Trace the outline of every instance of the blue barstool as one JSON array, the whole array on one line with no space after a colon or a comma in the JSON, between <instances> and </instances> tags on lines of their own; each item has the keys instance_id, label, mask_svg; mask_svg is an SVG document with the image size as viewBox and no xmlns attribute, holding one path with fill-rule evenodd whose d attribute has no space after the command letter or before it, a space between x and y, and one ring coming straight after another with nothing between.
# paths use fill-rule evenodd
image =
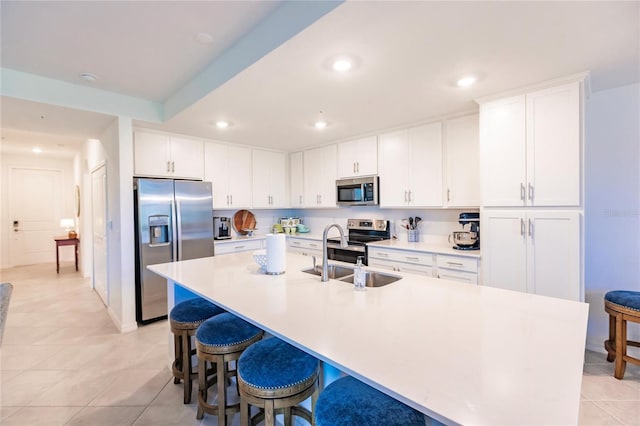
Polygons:
<instances>
[{"instance_id":1,"label":"blue barstool","mask_svg":"<svg viewBox=\"0 0 640 426\"><path fill-rule=\"evenodd\" d=\"M171 332L174 334L174 349L175 359L172 366L172 371L174 378L174 384L178 384L182 379L184 382L184 404L189 404L191 400L192 388L192 381L197 378L197 373L193 371L191 357L196 353L192 348L191 338L200 324L207 319L224 312L221 308L201 298L195 298L176 304L172 309L169 316Z\"/></svg>"},{"instance_id":2,"label":"blue barstool","mask_svg":"<svg viewBox=\"0 0 640 426\"><path fill-rule=\"evenodd\" d=\"M261 341L248 348L241 356L238 361L238 378L240 397L240 408L241 412L240 425L247 426L263 419L265 426L274 426L276 411L283 411L285 426L292 426L292 416L302 417L311 424L312 420L311 411L297 405L311 396L312 411L318 396L319 363L316 358L300 350L277 338L273 337ZM250 420L250 406L261 408L261 412Z\"/></svg>"},{"instance_id":3,"label":"blue barstool","mask_svg":"<svg viewBox=\"0 0 640 426\"><path fill-rule=\"evenodd\" d=\"M410 426L417 425L424 426L426 422L424 414L419 412L348 375L331 383L321 392L314 410L315 426L358 426L373 425L396 426Z\"/></svg>"},{"instance_id":4,"label":"blue barstool","mask_svg":"<svg viewBox=\"0 0 640 426\"><path fill-rule=\"evenodd\" d=\"M627 339L627 321L640 323L640 292L634 291L617 290L605 293L605 310L609 315L609 339L604 342L604 346L607 352L607 361L611 362L615 361L614 377L620 380L624 377L627 361L640 366L640 359L632 357L627 354L627 346L640 347L640 342Z\"/></svg>"},{"instance_id":5,"label":"blue barstool","mask_svg":"<svg viewBox=\"0 0 640 426\"><path fill-rule=\"evenodd\" d=\"M237 374L237 368L232 371L229 367L229 362L238 360L245 349L262 338L264 332L258 328L230 313L225 313L215 316L203 322L196 332L196 347L198 359L198 378L199 382L197 419L202 419L204 413L217 415L219 426L226 426L226 416L239 411L240 403L228 404L226 390L229 379ZM208 387L217 383L217 405L208 404ZM208 381L207 363L215 364L216 382Z\"/></svg>"}]
</instances>

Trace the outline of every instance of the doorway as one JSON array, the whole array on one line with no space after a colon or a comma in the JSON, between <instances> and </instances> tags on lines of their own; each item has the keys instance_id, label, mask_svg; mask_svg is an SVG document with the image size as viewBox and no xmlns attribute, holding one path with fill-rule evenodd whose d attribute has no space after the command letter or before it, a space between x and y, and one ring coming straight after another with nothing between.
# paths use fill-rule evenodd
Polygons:
<instances>
[{"instance_id":1,"label":"doorway","mask_svg":"<svg viewBox=\"0 0 640 426\"><path fill-rule=\"evenodd\" d=\"M109 306L108 270L107 263L108 244L107 233L107 183L106 166L104 162L91 171L91 216L93 267L93 272L92 277L93 283L93 287L101 298L105 306Z\"/></svg>"},{"instance_id":2,"label":"doorway","mask_svg":"<svg viewBox=\"0 0 640 426\"><path fill-rule=\"evenodd\" d=\"M24 167L11 167L9 171L9 209L11 232L9 239L9 266L16 266L49 262L53 262L55 258L55 246L53 238L62 232L59 226L61 216L63 199L61 192L63 177L63 170L30 168Z\"/></svg>"}]
</instances>

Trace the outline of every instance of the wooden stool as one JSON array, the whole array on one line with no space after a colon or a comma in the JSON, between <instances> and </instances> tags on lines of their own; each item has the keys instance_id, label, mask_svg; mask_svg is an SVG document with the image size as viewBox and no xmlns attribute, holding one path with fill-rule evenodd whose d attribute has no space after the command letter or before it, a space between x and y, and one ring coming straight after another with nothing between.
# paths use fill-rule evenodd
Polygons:
<instances>
[{"instance_id":1,"label":"wooden stool","mask_svg":"<svg viewBox=\"0 0 640 426\"><path fill-rule=\"evenodd\" d=\"M198 374L199 386L197 419L202 419L205 412L211 414L218 415L218 425L222 426L226 425L226 416L238 412L240 406L239 402L230 406L227 402L226 387L230 377L236 376L237 370L230 371L228 367L230 361L238 360L245 349L262 338L264 331L229 313L223 313L207 320L201 324L196 333L196 345L198 360ZM217 406L207 403L208 387L217 383ZM216 363L216 375L214 383L210 383L207 371L207 363Z\"/></svg>"},{"instance_id":2,"label":"wooden stool","mask_svg":"<svg viewBox=\"0 0 640 426\"><path fill-rule=\"evenodd\" d=\"M609 339L604 342L604 346L608 354L607 361L612 362L615 360L615 366L614 377L621 380L624 376L627 361L640 366L640 359L627 355L627 346L640 347L640 342L627 340L627 321L640 323L640 292L616 290L606 293L605 298L605 310L609 315Z\"/></svg>"},{"instance_id":3,"label":"wooden stool","mask_svg":"<svg viewBox=\"0 0 640 426\"><path fill-rule=\"evenodd\" d=\"M195 335L196 330L201 323L207 319L226 311L213 304L201 298L195 298L176 304L169 314L171 331L174 335L174 349L175 359L172 366L172 372L174 376L174 384L180 383L180 379L184 381L184 404L189 404L191 400L192 388L192 381L197 378L197 374L192 367L191 356L196 353L192 348L191 337Z\"/></svg>"},{"instance_id":4,"label":"wooden stool","mask_svg":"<svg viewBox=\"0 0 640 426\"><path fill-rule=\"evenodd\" d=\"M312 396L312 411L318 395L319 362L314 357L274 337L263 340L253 345L244 352L238 362L238 379L240 395L241 426L254 425L263 419L265 426L274 426L276 411L282 410L284 414L284 426L292 426L292 415L303 418L311 424L312 416L310 411L297 405ZM250 419L250 405L261 408L261 413Z\"/></svg>"},{"instance_id":5,"label":"wooden stool","mask_svg":"<svg viewBox=\"0 0 640 426\"><path fill-rule=\"evenodd\" d=\"M315 426L383 425L388 426L411 426L416 425L425 426L427 417L421 413L350 376L339 379L328 385L320 394L314 412Z\"/></svg>"}]
</instances>

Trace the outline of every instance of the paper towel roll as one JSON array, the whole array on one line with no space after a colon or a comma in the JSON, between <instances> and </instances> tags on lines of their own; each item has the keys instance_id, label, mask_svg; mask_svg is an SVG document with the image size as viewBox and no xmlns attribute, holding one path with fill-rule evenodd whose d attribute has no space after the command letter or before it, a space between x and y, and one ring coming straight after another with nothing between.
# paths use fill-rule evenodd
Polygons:
<instances>
[{"instance_id":1,"label":"paper towel roll","mask_svg":"<svg viewBox=\"0 0 640 426\"><path fill-rule=\"evenodd\" d=\"M286 268L286 238L284 234L266 234L266 251L267 259L266 274L281 274L285 272Z\"/></svg>"}]
</instances>

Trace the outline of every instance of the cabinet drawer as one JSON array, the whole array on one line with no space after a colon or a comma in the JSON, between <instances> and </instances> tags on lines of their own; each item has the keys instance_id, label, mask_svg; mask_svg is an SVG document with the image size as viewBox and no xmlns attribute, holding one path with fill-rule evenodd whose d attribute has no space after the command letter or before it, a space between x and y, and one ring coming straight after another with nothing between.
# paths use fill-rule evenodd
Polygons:
<instances>
[{"instance_id":1,"label":"cabinet drawer","mask_svg":"<svg viewBox=\"0 0 640 426\"><path fill-rule=\"evenodd\" d=\"M263 240L247 240L245 241L238 241L221 243L215 244L215 255L218 255L232 253L261 249Z\"/></svg>"},{"instance_id":2,"label":"cabinet drawer","mask_svg":"<svg viewBox=\"0 0 640 426\"><path fill-rule=\"evenodd\" d=\"M440 269L439 267L437 277L441 279L444 279L472 284L478 284L478 275L475 273L447 269Z\"/></svg>"},{"instance_id":3,"label":"cabinet drawer","mask_svg":"<svg viewBox=\"0 0 640 426\"><path fill-rule=\"evenodd\" d=\"M370 258L368 264L369 267L373 268L377 268L390 270L399 272L403 272L414 273L424 275L431 277L433 276L433 268L430 266L426 266L418 264L400 262L378 259L374 258Z\"/></svg>"},{"instance_id":4,"label":"cabinet drawer","mask_svg":"<svg viewBox=\"0 0 640 426\"><path fill-rule=\"evenodd\" d=\"M460 257L456 256L442 255L437 255L437 265L439 270L443 268L453 270L470 272L476 274L477 274L478 270L478 259L474 258Z\"/></svg>"},{"instance_id":5,"label":"cabinet drawer","mask_svg":"<svg viewBox=\"0 0 640 426\"><path fill-rule=\"evenodd\" d=\"M433 253L425 253L409 251L395 250L388 250L370 247L368 250L368 258L387 260L398 262L408 263L426 266L433 266Z\"/></svg>"},{"instance_id":6,"label":"cabinet drawer","mask_svg":"<svg viewBox=\"0 0 640 426\"><path fill-rule=\"evenodd\" d=\"M304 248L312 250L317 250L322 251L322 243L319 241L300 239L289 239L287 242L289 248Z\"/></svg>"}]
</instances>

